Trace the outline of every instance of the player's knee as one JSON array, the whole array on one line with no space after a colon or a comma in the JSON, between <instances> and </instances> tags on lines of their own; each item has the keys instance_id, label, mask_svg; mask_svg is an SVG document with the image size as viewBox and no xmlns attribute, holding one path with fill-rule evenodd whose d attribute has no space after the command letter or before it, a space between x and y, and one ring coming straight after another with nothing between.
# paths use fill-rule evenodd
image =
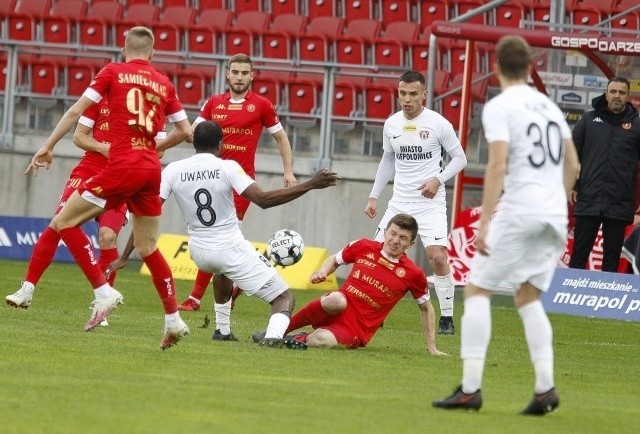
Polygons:
<instances>
[{"instance_id":1,"label":"player's knee","mask_svg":"<svg viewBox=\"0 0 640 434\"><path fill-rule=\"evenodd\" d=\"M339 313L345 310L347 306L347 301L345 297L339 292L333 292L328 294L321 299L321 304L324 310L329 314L334 315Z\"/></svg>"},{"instance_id":2,"label":"player's knee","mask_svg":"<svg viewBox=\"0 0 640 434\"><path fill-rule=\"evenodd\" d=\"M331 347L338 345L338 343L332 333L323 329L319 329L309 335L307 339L307 346L312 347L322 347L326 348Z\"/></svg>"},{"instance_id":3,"label":"player's knee","mask_svg":"<svg viewBox=\"0 0 640 434\"><path fill-rule=\"evenodd\" d=\"M440 269L444 267L448 264L447 256L445 248L429 248L426 253L427 259L432 268L436 269Z\"/></svg>"},{"instance_id":4,"label":"player's knee","mask_svg":"<svg viewBox=\"0 0 640 434\"><path fill-rule=\"evenodd\" d=\"M111 249L116 248L117 242L117 235L112 229L104 227L99 228L99 249Z\"/></svg>"},{"instance_id":5,"label":"player's knee","mask_svg":"<svg viewBox=\"0 0 640 434\"><path fill-rule=\"evenodd\" d=\"M274 312L278 312L285 313L291 315L295 307L295 299L293 295L289 289L288 289L282 293L271 302L272 307Z\"/></svg>"}]
</instances>

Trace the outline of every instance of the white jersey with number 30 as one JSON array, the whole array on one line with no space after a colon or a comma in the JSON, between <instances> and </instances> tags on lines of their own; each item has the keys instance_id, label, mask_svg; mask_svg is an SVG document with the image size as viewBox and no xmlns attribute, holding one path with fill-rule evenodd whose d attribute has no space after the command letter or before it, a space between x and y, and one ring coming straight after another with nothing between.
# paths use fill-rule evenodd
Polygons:
<instances>
[{"instance_id":1,"label":"white jersey with number 30","mask_svg":"<svg viewBox=\"0 0 640 434\"><path fill-rule=\"evenodd\" d=\"M563 187L564 139L571 139L571 131L561 110L545 95L525 84L510 86L485 104L482 116L482 121L487 142L503 141L508 143L508 165L504 183L500 206L500 212L511 215L544 215L567 216L567 198Z\"/></svg>"},{"instance_id":2,"label":"white jersey with number 30","mask_svg":"<svg viewBox=\"0 0 640 434\"><path fill-rule=\"evenodd\" d=\"M209 153L199 153L191 157L171 163L162 172L160 195L165 200L173 193L187 226L190 237L190 245L212 250L245 241L240 230L233 199L233 190L240 194L255 181L244 172L235 160L223 160Z\"/></svg>"}]
</instances>

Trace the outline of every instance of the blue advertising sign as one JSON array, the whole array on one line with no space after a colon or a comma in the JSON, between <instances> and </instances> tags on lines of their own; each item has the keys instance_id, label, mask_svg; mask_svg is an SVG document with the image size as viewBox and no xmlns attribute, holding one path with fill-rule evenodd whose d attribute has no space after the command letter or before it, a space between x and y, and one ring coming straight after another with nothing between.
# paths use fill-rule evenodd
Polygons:
<instances>
[{"instance_id":1,"label":"blue advertising sign","mask_svg":"<svg viewBox=\"0 0 640 434\"><path fill-rule=\"evenodd\" d=\"M0 258L19 260L29 260L34 246L41 234L50 223L50 218L39 218L0 216ZM92 220L81 227L90 239L94 249L98 249L98 226L96 222ZM57 262L74 262L73 258L64 243L60 240L54 259Z\"/></svg>"},{"instance_id":2,"label":"blue advertising sign","mask_svg":"<svg viewBox=\"0 0 640 434\"><path fill-rule=\"evenodd\" d=\"M546 311L580 316L617 319L640 322L640 276L631 274L623 274L597 271L557 268L549 289L541 298Z\"/></svg>"}]
</instances>

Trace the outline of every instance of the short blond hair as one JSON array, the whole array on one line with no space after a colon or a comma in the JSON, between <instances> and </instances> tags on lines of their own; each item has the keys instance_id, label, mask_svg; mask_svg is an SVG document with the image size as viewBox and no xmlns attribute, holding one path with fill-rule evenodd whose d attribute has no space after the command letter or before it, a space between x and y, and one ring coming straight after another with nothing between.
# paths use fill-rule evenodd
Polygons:
<instances>
[{"instance_id":1,"label":"short blond hair","mask_svg":"<svg viewBox=\"0 0 640 434\"><path fill-rule=\"evenodd\" d=\"M129 30L125 38L125 51L128 55L139 56L150 56L153 50L154 42L154 37L153 33L149 28L142 26L136 26Z\"/></svg>"}]
</instances>

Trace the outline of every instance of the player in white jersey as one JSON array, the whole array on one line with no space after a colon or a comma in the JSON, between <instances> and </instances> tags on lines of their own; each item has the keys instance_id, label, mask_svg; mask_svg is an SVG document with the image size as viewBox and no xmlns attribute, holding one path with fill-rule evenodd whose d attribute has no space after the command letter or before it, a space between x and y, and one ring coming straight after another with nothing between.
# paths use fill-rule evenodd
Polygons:
<instances>
[{"instance_id":1,"label":"player in white jersey","mask_svg":"<svg viewBox=\"0 0 640 434\"><path fill-rule=\"evenodd\" d=\"M531 48L521 37L509 36L501 39L497 46L497 62L495 69L503 91L484 106L482 119L489 150L483 195L481 219L476 239L477 254L473 260L469 282L464 291L464 311L461 324L461 356L463 360L463 376L461 385L447 398L433 402L433 407L449 409L461 408L479 410L482 404L481 387L484 366L491 333L490 297L497 288L513 288L515 304L524 326L524 332L535 374L534 398L521 413L527 415L543 415L559 406L553 375L552 327L540 300L540 293L547 290L566 242L567 226L567 203L578 173L578 159L569 128L560 109L548 97L527 86ZM495 210L501 194L500 206Z\"/></svg>"},{"instance_id":2,"label":"player in white jersey","mask_svg":"<svg viewBox=\"0 0 640 434\"><path fill-rule=\"evenodd\" d=\"M279 190L263 191L251 177L247 175L236 161L219 159L223 133L219 125L210 121L201 121L194 130L193 144L197 153L192 157L171 163L163 170L160 192L161 199L166 200L170 194L174 195L188 228L190 254L198 268L215 274L215 284L216 298L230 299L233 282L244 289L247 295L255 295L271 304L271 315L262 344L270 346L282 346L282 338L289 323L294 304L294 299L285 282L265 258L257 252L241 233L232 195L234 191L262 208L267 208L286 203L314 189L321 189L336 185L339 178L337 174L324 169L317 172L314 177L303 183ZM230 314L216 316L217 329L221 335L231 337ZM236 340L220 338L216 340Z\"/></svg>"},{"instance_id":3,"label":"player in white jersey","mask_svg":"<svg viewBox=\"0 0 640 434\"><path fill-rule=\"evenodd\" d=\"M398 92L402 109L386 120L383 131L383 153L365 211L371 219L377 215L377 202L379 195L390 180L394 179L393 195L385 213L378 225L376 240L381 241L387 224L394 215L404 213L411 215L418 221L421 240L426 250L426 257L434 273L434 285L441 309L438 334L453 334L454 283L447 256L447 219L445 182L465 168L467 162L465 154L450 122L436 112L423 107L423 102L426 97L425 79L423 75L414 71L407 71L400 77ZM452 158L443 169L444 151Z\"/></svg>"}]
</instances>

